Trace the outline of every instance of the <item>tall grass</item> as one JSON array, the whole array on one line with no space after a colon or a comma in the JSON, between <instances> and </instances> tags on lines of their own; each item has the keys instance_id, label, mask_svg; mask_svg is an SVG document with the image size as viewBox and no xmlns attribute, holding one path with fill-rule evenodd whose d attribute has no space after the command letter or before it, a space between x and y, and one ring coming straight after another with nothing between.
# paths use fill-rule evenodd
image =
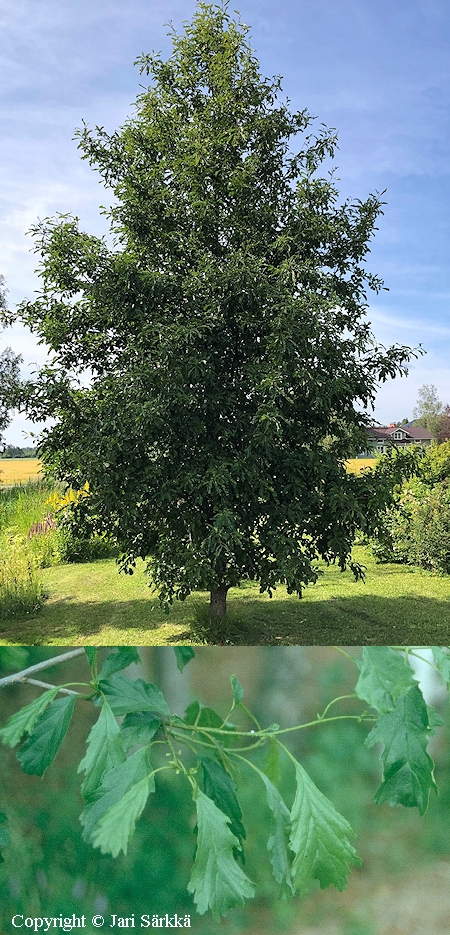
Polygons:
<instances>
[{"instance_id":1,"label":"tall grass","mask_svg":"<svg viewBox=\"0 0 450 935\"><path fill-rule=\"evenodd\" d=\"M42 606L45 596L44 587L40 576L38 563L25 537L18 535L4 535L1 542L0 565L0 619L11 619L12 617L34 612Z\"/></svg>"},{"instance_id":2,"label":"tall grass","mask_svg":"<svg viewBox=\"0 0 450 935\"><path fill-rule=\"evenodd\" d=\"M36 535L30 534L30 530L43 519L48 509L47 501L53 489L53 485L47 481L39 480L16 486L8 490L0 489L0 619L10 619L16 616L35 612L42 606L45 595L40 573L40 568L48 566L59 560L58 530L51 528L43 534Z\"/></svg>"}]
</instances>

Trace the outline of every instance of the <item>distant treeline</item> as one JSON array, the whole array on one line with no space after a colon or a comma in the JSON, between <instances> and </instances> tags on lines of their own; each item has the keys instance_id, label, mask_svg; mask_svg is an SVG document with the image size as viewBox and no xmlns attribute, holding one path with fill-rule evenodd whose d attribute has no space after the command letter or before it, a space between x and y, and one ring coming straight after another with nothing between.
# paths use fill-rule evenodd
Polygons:
<instances>
[{"instance_id":1,"label":"distant treeline","mask_svg":"<svg viewBox=\"0 0 450 935\"><path fill-rule=\"evenodd\" d=\"M33 447L19 447L11 445L7 445L4 450L5 451L0 452L0 458L5 459L33 458L37 457L36 449Z\"/></svg>"}]
</instances>

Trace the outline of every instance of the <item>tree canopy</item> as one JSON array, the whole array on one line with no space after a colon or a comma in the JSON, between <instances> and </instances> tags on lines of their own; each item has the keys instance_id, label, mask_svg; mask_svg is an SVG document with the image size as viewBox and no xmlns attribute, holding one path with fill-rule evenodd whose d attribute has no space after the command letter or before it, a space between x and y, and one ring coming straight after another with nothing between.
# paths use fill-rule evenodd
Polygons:
<instances>
[{"instance_id":1,"label":"tree canopy","mask_svg":"<svg viewBox=\"0 0 450 935\"><path fill-rule=\"evenodd\" d=\"M19 355L14 354L11 348L7 347L0 355L0 447L2 443L2 434L9 424L11 419L11 410L14 406L14 394L20 379L20 363L22 359ZM7 309L5 284L4 277L0 275L0 313L6 325L9 313Z\"/></svg>"},{"instance_id":2,"label":"tree canopy","mask_svg":"<svg viewBox=\"0 0 450 935\"><path fill-rule=\"evenodd\" d=\"M123 545L123 569L131 570L137 557L144 557L163 600L184 599L193 588L210 590L213 614L224 614L227 589L250 577L269 593L281 580L292 594L317 577L316 558L348 564L356 529L372 527L387 495L383 479L347 476L343 460L365 444L364 428L378 383L404 372L410 349L377 347L366 317L367 291L382 289L382 279L366 270L365 261L383 202L378 194L356 201L341 201L332 173L322 178L318 170L336 152L336 134L323 127L315 134L308 111L293 112L279 99L280 79L263 77L243 23L230 17L226 6L200 4L180 35L171 29L173 52L165 62L159 54L143 55L137 62L151 83L137 98L134 115L116 132L84 126L77 132L81 153L113 193L113 206L106 210L115 244L80 231L77 218L65 214L34 225L42 287L35 301L23 301L17 315L53 351L52 361L26 389L23 403L32 419L56 418L56 424L43 432L40 453L59 479L78 489L89 483L89 494L76 505L80 522L87 514L97 530L114 534ZM289 141L301 136L292 152Z\"/></svg>"},{"instance_id":3,"label":"tree canopy","mask_svg":"<svg viewBox=\"0 0 450 935\"><path fill-rule=\"evenodd\" d=\"M418 389L418 399L417 404L413 411L414 419L416 423L421 425L429 430L434 436L438 435L441 416L443 412L443 405L438 396L436 386L425 384Z\"/></svg>"}]
</instances>

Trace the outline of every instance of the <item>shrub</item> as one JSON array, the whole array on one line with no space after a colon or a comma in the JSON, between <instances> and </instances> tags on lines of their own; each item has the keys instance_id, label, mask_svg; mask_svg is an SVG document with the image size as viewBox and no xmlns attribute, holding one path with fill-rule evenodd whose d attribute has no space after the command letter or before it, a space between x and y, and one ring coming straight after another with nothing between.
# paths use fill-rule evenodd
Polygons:
<instances>
[{"instance_id":1,"label":"shrub","mask_svg":"<svg viewBox=\"0 0 450 935\"><path fill-rule=\"evenodd\" d=\"M3 538L0 559L0 619L9 619L17 615L36 612L42 606L45 596L43 585L39 575L38 564L29 545L24 537L19 535L11 535Z\"/></svg>"},{"instance_id":2,"label":"shrub","mask_svg":"<svg viewBox=\"0 0 450 935\"><path fill-rule=\"evenodd\" d=\"M419 508L414 518L412 558L417 564L443 574L450 574L450 488L448 482L444 482L433 489Z\"/></svg>"},{"instance_id":3,"label":"shrub","mask_svg":"<svg viewBox=\"0 0 450 935\"><path fill-rule=\"evenodd\" d=\"M119 552L118 546L113 543L106 537L102 536L80 537L74 534L72 530L63 524L58 531L59 561L66 563L77 563L88 562L117 556Z\"/></svg>"},{"instance_id":4,"label":"shrub","mask_svg":"<svg viewBox=\"0 0 450 935\"><path fill-rule=\"evenodd\" d=\"M381 562L402 562L419 565L425 568L444 574L450 573L450 442L428 448L417 467L417 473L415 477L407 479L396 490L394 503L387 510L383 521L379 526L377 537L371 541L371 549L376 559Z\"/></svg>"}]
</instances>

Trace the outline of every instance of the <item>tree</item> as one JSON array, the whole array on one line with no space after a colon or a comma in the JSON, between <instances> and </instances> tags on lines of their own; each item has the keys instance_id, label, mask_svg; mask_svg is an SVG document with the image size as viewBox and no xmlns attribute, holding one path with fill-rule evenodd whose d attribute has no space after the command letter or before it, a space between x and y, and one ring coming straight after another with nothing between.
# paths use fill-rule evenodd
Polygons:
<instances>
[{"instance_id":1,"label":"tree","mask_svg":"<svg viewBox=\"0 0 450 935\"><path fill-rule=\"evenodd\" d=\"M11 419L10 411L14 406L15 392L17 389L20 379L20 364L22 359L19 355L15 355L9 346L0 355L0 446L2 442L2 434L9 424ZM6 292L4 282L4 277L0 276L0 315L6 323L8 315L6 300Z\"/></svg>"},{"instance_id":2,"label":"tree","mask_svg":"<svg viewBox=\"0 0 450 935\"><path fill-rule=\"evenodd\" d=\"M409 660L424 657L410 646L399 652L388 646L368 647L355 657L345 653L352 666L354 691L331 699L314 720L281 729L278 724L262 725L244 703L244 688L233 674L230 678L230 702L225 717L194 699L182 717L173 714L159 686L122 672L141 659L135 647L121 647L101 658L98 648L75 649L0 678L0 691L15 682L19 696L27 680L41 690L29 704L23 705L0 727L0 737L5 746L18 747L17 758L24 773L42 777L58 754L72 719L81 721L87 703L93 715L85 753L76 771L83 774L81 792L85 804L80 816L85 841L114 858L126 850L149 798L161 791L161 773L188 788L196 814L196 848L188 887L199 915L209 911L217 918L254 896L255 885L243 869L246 829L264 813L266 798L270 819L267 849L272 873L284 896L305 896L317 880L322 888L333 885L344 890L351 867L362 864L352 844L355 835L348 821L322 792L292 752L287 736L312 727L319 732L340 721L369 728L364 745L376 748L382 764L381 780L374 801L413 808L425 814L431 791L437 792L433 761L426 749L430 738L443 721L435 709L425 701ZM75 682L41 681L45 670L68 662L83 655L85 664ZM450 680L450 656L447 647L433 647L431 665L447 687ZM254 795L250 815L244 815L239 800L241 787L255 777L262 795ZM10 816L6 798L5 813L0 812L0 845L8 862ZM290 810L284 799L288 773L295 774L296 793ZM175 649L180 670L195 656L191 647ZM332 751L342 758L337 731ZM354 770L362 761L356 747ZM63 774L70 766L65 759L60 767Z\"/></svg>"},{"instance_id":3,"label":"tree","mask_svg":"<svg viewBox=\"0 0 450 935\"><path fill-rule=\"evenodd\" d=\"M425 384L418 390L418 398L417 405L413 411L413 415L416 422L426 428L436 437L439 425L439 419L443 409L443 403L438 399L437 390L435 386Z\"/></svg>"},{"instance_id":4,"label":"tree","mask_svg":"<svg viewBox=\"0 0 450 935\"><path fill-rule=\"evenodd\" d=\"M444 407L440 415L439 416L437 430L437 441L441 444L446 441L450 440L450 407L447 403Z\"/></svg>"},{"instance_id":5,"label":"tree","mask_svg":"<svg viewBox=\"0 0 450 935\"><path fill-rule=\"evenodd\" d=\"M344 459L365 444L364 426L371 420L359 410L372 404L378 382L404 372L410 349L376 347L366 318L366 289L380 290L382 280L365 270L364 262L382 205L379 195L341 204L333 178L319 178L317 169L336 149L336 136L324 128L314 136L308 111L293 112L277 99L281 80L262 78L255 55L245 39L247 26L230 18L227 8L200 4L181 36L172 31L173 53L166 62L158 55L143 55L137 62L153 83L137 98L135 115L111 136L101 127L76 131L82 153L114 194L115 205L107 211L116 246L80 231L77 219L64 215L35 224L36 250L41 253L42 290L36 301L22 303L17 316L53 350L53 361L26 390L23 403L31 419L56 418L55 426L44 431L39 452L57 478L80 490L88 482L90 494L75 507L80 524L88 513L97 530L117 535L124 550L122 569L132 571L137 557L143 557L163 600L183 599L194 589L210 590L212 616L225 615L227 589L250 577L270 594L278 581L300 595L304 585L318 578L314 562L319 556L347 567L356 528L369 529L384 504L381 479L377 497L371 479L346 475ZM303 133L302 147L290 153L289 139ZM76 380L88 371L92 379L87 388Z\"/></svg>"}]
</instances>

